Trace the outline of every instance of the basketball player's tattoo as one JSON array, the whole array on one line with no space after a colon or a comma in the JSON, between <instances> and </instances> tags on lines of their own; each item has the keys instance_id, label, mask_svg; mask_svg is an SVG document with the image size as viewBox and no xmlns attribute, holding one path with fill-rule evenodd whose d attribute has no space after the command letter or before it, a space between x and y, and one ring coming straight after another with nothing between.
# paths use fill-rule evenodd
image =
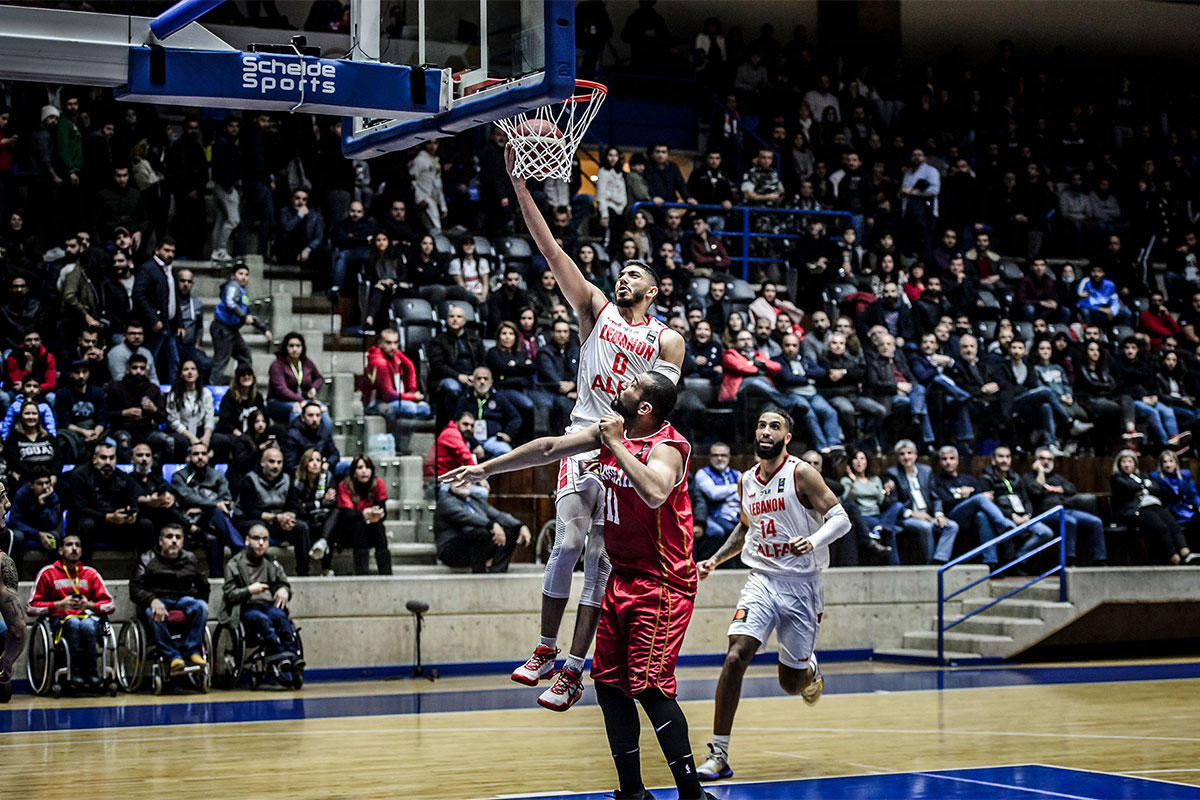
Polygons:
<instances>
[{"instance_id":1,"label":"basketball player's tattoo","mask_svg":"<svg viewBox=\"0 0 1200 800\"><path fill-rule=\"evenodd\" d=\"M719 564L723 563L738 554L743 548L747 531L745 525L739 522L716 553L712 556L712 560Z\"/></svg>"},{"instance_id":2,"label":"basketball player's tattoo","mask_svg":"<svg viewBox=\"0 0 1200 800\"><path fill-rule=\"evenodd\" d=\"M0 582L0 613L8 629L5 635L4 648L0 656L0 681L10 680L12 666L22 651L25 641L26 630L25 625L25 614L17 595L17 575L14 562L5 554L0 554L0 575L4 578Z\"/></svg>"}]
</instances>

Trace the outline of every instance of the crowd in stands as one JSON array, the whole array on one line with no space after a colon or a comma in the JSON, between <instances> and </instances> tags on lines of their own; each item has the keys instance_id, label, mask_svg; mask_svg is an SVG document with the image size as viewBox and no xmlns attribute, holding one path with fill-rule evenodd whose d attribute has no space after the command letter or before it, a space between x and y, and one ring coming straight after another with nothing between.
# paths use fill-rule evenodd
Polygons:
<instances>
[{"instance_id":1,"label":"crowd in stands","mask_svg":"<svg viewBox=\"0 0 1200 800\"><path fill-rule=\"evenodd\" d=\"M586 147L569 182L535 182L534 193L557 239L589 279L608 292L623 259L646 259L662 280L652 311L688 341L677 422L711 454L694 481L699 558L712 551L736 520L736 474L710 420L744 420L764 402L784 408L856 524L837 563L938 563L1061 502L1067 505L1069 558L1105 564L1105 521L1141 534L1156 562L1192 562L1200 498L1185 464L1200 411L1200 265L1196 264L1200 122L1189 95L1137 73L1081 73L1064 60L1026 58L1008 41L986 62L889 63L818 50L801 27L783 44L767 26L749 43L711 18L695 36L674 36L648 3L622 29L635 69L690 74L721 100L692 164L665 145ZM566 426L580 381L578 323L540 255L514 245L523 230L504 163L504 133L487 127L362 162L341 155L341 120L303 115L192 113L116 102L106 90L0 82L0 325L3 479L13 502L0 549L42 563L73 541L85 562L100 546L154 552L163 530L178 530L214 576L229 575L224 556L265 535L296 549L296 574L329 573L336 548L351 549L355 571L388 573L386 486L368 457L338 451L321 389L326 380L300 333L271 331L250 301L263 276L239 259L251 254L299 269L367 341L360 386L365 410L397 423L432 419L437 441L426 457L430 477ZM479 572L502 571L530 528L489 505L481 489L438 494L435 530L440 560ZM1063 455L1114 456L1110 499L1080 493L1053 468ZM215 297L196 296L196 275L175 260L220 263L228 273ZM579 27L584 69L604 66L594 34L612 26ZM248 331L279 349L265 376L254 371ZM1053 532L1037 524L1004 545L1017 554L1035 551ZM978 477L958 472L961 458L988 455L991 463ZM756 261L742 264L731 241L751 234ZM1011 467L1021 452L1034 455L1034 468L1020 476ZM735 207L755 208L751 230L741 230ZM879 476L870 467L885 452L897 463ZM598 164L593 182L582 173L590 154ZM986 551L982 560L995 565L1012 554ZM1142 457L1158 457L1158 469L1142 474ZM814 211L845 212L832 226Z\"/></svg>"}]
</instances>

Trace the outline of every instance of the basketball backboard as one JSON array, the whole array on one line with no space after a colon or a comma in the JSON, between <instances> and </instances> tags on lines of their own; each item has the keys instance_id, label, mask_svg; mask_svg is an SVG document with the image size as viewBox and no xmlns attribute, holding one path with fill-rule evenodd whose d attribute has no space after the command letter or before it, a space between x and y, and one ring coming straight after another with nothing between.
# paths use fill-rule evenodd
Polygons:
<instances>
[{"instance_id":1,"label":"basketball backboard","mask_svg":"<svg viewBox=\"0 0 1200 800\"><path fill-rule=\"evenodd\" d=\"M572 0L351 0L352 60L409 67L415 87L431 72L440 72L438 113L413 120L365 113L350 118L344 126L343 148L347 155L368 156L407 147L419 142L452 134L568 97L574 91L574 10Z\"/></svg>"}]
</instances>

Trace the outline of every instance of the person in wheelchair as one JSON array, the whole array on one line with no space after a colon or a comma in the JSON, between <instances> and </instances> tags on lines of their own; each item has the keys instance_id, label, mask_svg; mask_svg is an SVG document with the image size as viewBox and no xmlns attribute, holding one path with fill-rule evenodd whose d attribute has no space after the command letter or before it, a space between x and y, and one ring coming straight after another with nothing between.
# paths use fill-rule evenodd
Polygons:
<instances>
[{"instance_id":1,"label":"person in wheelchair","mask_svg":"<svg viewBox=\"0 0 1200 800\"><path fill-rule=\"evenodd\" d=\"M178 610L184 613L188 626L182 645L191 664L203 667L206 663L202 648L208 613L209 582L201 571L195 554L183 549L184 533L181 525L171 523L163 527L159 534L158 547L140 555L129 582L130 597L142 616L148 620L160 656L169 662L171 674L181 673L186 667L184 656L173 642L167 624L168 611Z\"/></svg>"},{"instance_id":2,"label":"person in wheelchair","mask_svg":"<svg viewBox=\"0 0 1200 800\"><path fill-rule=\"evenodd\" d=\"M266 663L280 670L291 672L304 667L288 611L288 605L291 598L291 586L284 570L278 561L266 557L270 534L265 525L255 524L247 532L245 549L234 555L226 564L222 593L223 603L220 622L235 627L240 620L250 642L258 641L266 652Z\"/></svg>"},{"instance_id":3,"label":"person in wheelchair","mask_svg":"<svg viewBox=\"0 0 1200 800\"><path fill-rule=\"evenodd\" d=\"M26 610L31 617L51 617L56 641L65 638L72 655L72 663L80 666L70 677L71 686L77 690L99 690L103 680L98 670L98 645L101 634L101 615L109 615L116 607L100 575L94 568L81 564L83 547L81 537L74 532L63 535L58 548L59 559L39 572Z\"/></svg>"}]
</instances>

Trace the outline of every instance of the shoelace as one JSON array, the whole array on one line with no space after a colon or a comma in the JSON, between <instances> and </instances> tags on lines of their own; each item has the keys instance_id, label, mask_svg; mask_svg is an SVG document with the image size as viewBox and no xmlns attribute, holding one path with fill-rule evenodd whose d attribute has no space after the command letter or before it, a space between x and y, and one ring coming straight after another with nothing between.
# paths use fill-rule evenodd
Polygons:
<instances>
[{"instance_id":1,"label":"shoelace","mask_svg":"<svg viewBox=\"0 0 1200 800\"><path fill-rule=\"evenodd\" d=\"M556 681L552 687L551 691L557 694L565 695L573 692L576 687L581 684L581 679L564 670Z\"/></svg>"}]
</instances>

